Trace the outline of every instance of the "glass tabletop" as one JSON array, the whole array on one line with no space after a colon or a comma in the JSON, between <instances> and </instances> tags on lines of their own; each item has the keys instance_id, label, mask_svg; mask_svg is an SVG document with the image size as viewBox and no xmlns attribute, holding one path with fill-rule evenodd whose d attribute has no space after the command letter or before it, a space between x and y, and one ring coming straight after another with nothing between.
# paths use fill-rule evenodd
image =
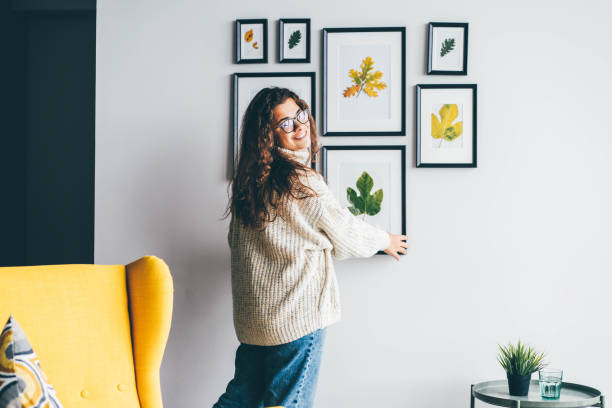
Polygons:
<instances>
[{"instance_id":1,"label":"glass tabletop","mask_svg":"<svg viewBox=\"0 0 612 408\"><path fill-rule=\"evenodd\" d=\"M531 380L528 396L513 396L509 395L507 380L497 380L475 384L472 389L475 397L483 401L503 406L514 406L516 401L520 401L521 407L588 407L599 403L601 394L597 389L590 387L578 384L563 382L559 399L545 399L541 397L539 384L538 380Z\"/></svg>"}]
</instances>

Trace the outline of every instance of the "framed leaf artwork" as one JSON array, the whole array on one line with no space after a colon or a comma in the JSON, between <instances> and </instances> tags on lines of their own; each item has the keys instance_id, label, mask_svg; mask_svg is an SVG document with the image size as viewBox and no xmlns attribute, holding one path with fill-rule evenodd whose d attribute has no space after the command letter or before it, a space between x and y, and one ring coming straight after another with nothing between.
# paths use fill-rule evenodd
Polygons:
<instances>
[{"instance_id":1,"label":"framed leaf artwork","mask_svg":"<svg viewBox=\"0 0 612 408\"><path fill-rule=\"evenodd\" d=\"M265 73L237 73L233 74L233 101L232 105L233 127L233 146L234 160L235 162L240 144L239 138L244 114L249 104L255 95L262 89L268 87L278 87L287 88L294 92L302 99L306 101L310 108L311 115L316 118L315 72L267 72Z\"/></svg>"},{"instance_id":2,"label":"framed leaf artwork","mask_svg":"<svg viewBox=\"0 0 612 408\"><path fill-rule=\"evenodd\" d=\"M468 23L452 23L430 22L428 26L428 47L429 53L427 73L431 75L467 75L468 41Z\"/></svg>"},{"instance_id":3,"label":"framed leaf artwork","mask_svg":"<svg viewBox=\"0 0 612 408\"><path fill-rule=\"evenodd\" d=\"M322 136L405 136L405 27L374 27L372 28L323 28L323 105Z\"/></svg>"},{"instance_id":4,"label":"framed leaf artwork","mask_svg":"<svg viewBox=\"0 0 612 408\"><path fill-rule=\"evenodd\" d=\"M310 19L279 19L278 32L279 45L278 54L278 59L280 63L310 63L311 38Z\"/></svg>"},{"instance_id":5,"label":"framed leaf artwork","mask_svg":"<svg viewBox=\"0 0 612 408\"><path fill-rule=\"evenodd\" d=\"M406 234L406 221L405 212L406 204L405 175L405 145L378 145L326 146L322 146L322 158L323 174L331 192L338 200L352 215L393 234ZM382 250L378 254L385 254Z\"/></svg>"},{"instance_id":6,"label":"framed leaf artwork","mask_svg":"<svg viewBox=\"0 0 612 408\"><path fill-rule=\"evenodd\" d=\"M449 84L445 85L429 84L421 84L416 86L416 127L417 131L416 144L416 167L477 167L477 84Z\"/></svg>"},{"instance_id":7,"label":"framed leaf artwork","mask_svg":"<svg viewBox=\"0 0 612 408\"><path fill-rule=\"evenodd\" d=\"M239 64L252 63L268 63L268 24L267 19L240 19L235 21L235 34L236 38L235 45L235 63Z\"/></svg>"}]
</instances>

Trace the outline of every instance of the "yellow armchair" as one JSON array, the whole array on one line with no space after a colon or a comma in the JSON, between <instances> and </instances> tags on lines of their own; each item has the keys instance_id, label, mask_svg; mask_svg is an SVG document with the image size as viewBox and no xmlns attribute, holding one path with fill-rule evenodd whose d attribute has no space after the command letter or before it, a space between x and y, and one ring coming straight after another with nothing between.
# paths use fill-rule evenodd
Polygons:
<instances>
[{"instance_id":1,"label":"yellow armchair","mask_svg":"<svg viewBox=\"0 0 612 408\"><path fill-rule=\"evenodd\" d=\"M42 369L55 389L59 400L67 408L162 408L159 371L170 328L173 303L173 283L169 269L163 260L154 256L146 256L127 265L59 265L16 267L0 267L0 329L12 314L24 331L39 359Z\"/></svg>"}]
</instances>

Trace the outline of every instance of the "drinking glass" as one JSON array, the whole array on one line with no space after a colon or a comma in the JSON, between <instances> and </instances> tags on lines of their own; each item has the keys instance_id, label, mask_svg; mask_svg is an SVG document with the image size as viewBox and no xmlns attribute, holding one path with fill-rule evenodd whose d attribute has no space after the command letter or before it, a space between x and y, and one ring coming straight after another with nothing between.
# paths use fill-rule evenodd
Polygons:
<instances>
[{"instance_id":1,"label":"drinking glass","mask_svg":"<svg viewBox=\"0 0 612 408\"><path fill-rule=\"evenodd\" d=\"M559 399L560 397L562 382L563 371L560 369L543 369L539 371L539 382L541 393L542 398L547 399Z\"/></svg>"}]
</instances>

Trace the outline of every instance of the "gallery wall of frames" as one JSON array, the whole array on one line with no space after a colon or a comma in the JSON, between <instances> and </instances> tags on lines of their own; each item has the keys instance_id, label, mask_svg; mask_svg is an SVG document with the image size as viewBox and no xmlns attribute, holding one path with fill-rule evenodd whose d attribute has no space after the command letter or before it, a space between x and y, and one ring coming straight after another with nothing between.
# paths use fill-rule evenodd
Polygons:
<instances>
[{"instance_id":1,"label":"gallery wall of frames","mask_svg":"<svg viewBox=\"0 0 612 408\"><path fill-rule=\"evenodd\" d=\"M368 144L323 146L320 152L321 170L331 190L354 215L386 230L406 233L405 209L406 145L380 144L375 139L380 136L406 136L407 129L415 129L415 168L477 167L477 84L413 83L416 105L415 126L406 126L406 27L355 27L350 28L322 28L321 33L322 107L316 107L315 72L254 72L233 74L233 143L235 160L239 145L240 125L249 101L263 88L273 86L289 88L307 102L313 115L317 118L322 136L329 137L359 136L368 138ZM433 76L468 75L468 23L446 22L428 23L426 73ZM277 63L311 63L311 19L279 19L277 23ZM268 63L268 19L240 19L235 21L235 64Z\"/></svg>"}]
</instances>

